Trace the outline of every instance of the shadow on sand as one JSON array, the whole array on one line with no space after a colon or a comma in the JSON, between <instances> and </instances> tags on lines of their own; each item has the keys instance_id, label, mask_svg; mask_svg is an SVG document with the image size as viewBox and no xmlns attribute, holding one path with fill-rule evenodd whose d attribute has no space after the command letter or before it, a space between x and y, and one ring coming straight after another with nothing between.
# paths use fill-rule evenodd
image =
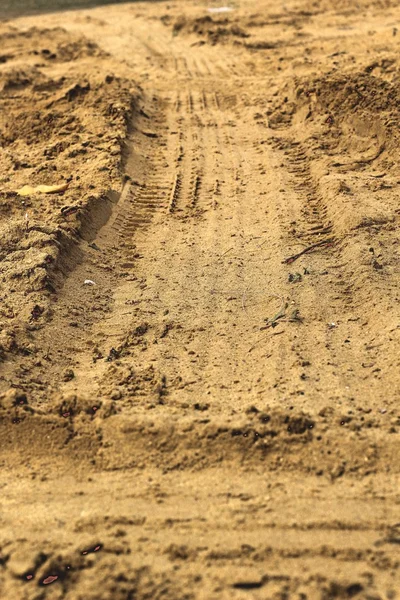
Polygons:
<instances>
[{"instance_id":1,"label":"shadow on sand","mask_svg":"<svg viewBox=\"0 0 400 600\"><path fill-rule=\"evenodd\" d=\"M37 14L47 12L56 12L65 10L69 10L91 8L98 6L126 3L128 4L133 3L138 0L1 0L0 5L0 19L2 19L19 16ZM156 2L160 0L146 0L152 2Z\"/></svg>"}]
</instances>

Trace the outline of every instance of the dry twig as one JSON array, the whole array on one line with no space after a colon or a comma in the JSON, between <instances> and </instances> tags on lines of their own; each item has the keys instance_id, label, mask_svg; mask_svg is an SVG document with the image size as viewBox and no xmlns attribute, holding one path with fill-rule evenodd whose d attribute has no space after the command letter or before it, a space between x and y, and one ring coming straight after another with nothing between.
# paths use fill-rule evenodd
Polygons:
<instances>
[{"instance_id":1,"label":"dry twig","mask_svg":"<svg viewBox=\"0 0 400 600\"><path fill-rule=\"evenodd\" d=\"M326 245L331 246L335 245L334 244L334 240L333 238L329 238L329 239L318 242L311 245L307 247L298 253L287 258L282 261L283 264L290 264L292 263L304 254L309 252L318 247Z\"/></svg>"}]
</instances>

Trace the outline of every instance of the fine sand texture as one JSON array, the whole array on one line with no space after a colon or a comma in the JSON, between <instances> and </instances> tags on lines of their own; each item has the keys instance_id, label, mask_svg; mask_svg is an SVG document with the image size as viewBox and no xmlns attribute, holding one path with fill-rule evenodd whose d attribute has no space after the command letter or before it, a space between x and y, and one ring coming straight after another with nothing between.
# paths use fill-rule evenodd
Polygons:
<instances>
[{"instance_id":1,"label":"fine sand texture","mask_svg":"<svg viewBox=\"0 0 400 600\"><path fill-rule=\"evenodd\" d=\"M12 18L0 24L0 599L9 600L400 600L400 203L400 8L395 0L256 0L236 0L224 11L217 2L171 0L122 4Z\"/></svg>"}]
</instances>

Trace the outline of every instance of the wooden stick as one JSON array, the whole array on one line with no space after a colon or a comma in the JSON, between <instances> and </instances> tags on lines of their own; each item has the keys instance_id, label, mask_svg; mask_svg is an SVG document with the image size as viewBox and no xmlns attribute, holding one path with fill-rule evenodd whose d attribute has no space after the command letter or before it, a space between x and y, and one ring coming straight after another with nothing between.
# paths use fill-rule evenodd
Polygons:
<instances>
[{"instance_id":1,"label":"wooden stick","mask_svg":"<svg viewBox=\"0 0 400 600\"><path fill-rule=\"evenodd\" d=\"M309 252L315 248L325 245L332 245L334 244L334 240L335 239L331 238L330 239L318 242L311 245L304 249L300 252L287 258L282 261L283 264L290 264L292 263L304 254Z\"/></svg>"}]
</instances>

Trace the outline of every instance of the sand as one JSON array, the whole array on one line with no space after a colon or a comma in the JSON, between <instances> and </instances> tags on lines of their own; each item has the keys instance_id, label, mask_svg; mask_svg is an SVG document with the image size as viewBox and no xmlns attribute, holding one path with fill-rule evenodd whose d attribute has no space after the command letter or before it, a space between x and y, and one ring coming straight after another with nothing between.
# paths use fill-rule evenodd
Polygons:
<instances>
[{"instance_id":1,"label":"sand","mask_svg":"<svg viewBox=\"0 0 400 600\"><path fill-rule=\"evenodd\" d=\"M24 600L331 600L335 599L392 600L400 597L400 503L399 214L399 7L392 1L281 2L236 0L226 12L208 12L219 3L183 2L136 3L9 19L0 23L0 422L1 468L0 598ZM51 193L40 193L38 186L62 186ZM27 196L18 193L26 186L34 188Z\"/></svg>"}]
</instances>

